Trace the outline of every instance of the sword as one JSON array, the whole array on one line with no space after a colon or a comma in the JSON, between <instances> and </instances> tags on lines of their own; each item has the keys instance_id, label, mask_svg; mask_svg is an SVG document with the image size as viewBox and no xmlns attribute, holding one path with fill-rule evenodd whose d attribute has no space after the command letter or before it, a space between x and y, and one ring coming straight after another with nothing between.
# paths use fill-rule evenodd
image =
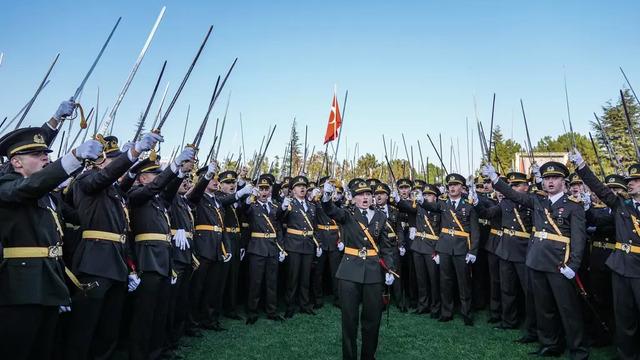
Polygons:
<instances>
[{"instance_id":1,"label":"sword","mask_svg":"<svg viewBox=\"0 0 640 360\"><path fill-rule=\"evenodd\" d=\"M51 64L33 96L22 113L22 115L15 128L13 129L18 129L22 123L34 102L42 89L44 88L45 84L48 80L48 78L60 55L60 53L58 53Z\"/></svg>"},{"instance_id":2,"label":"sword","mask_svg":"<svg viewBox=\"0 0 640 360\"><path fill-rule=\"evenodd\" d=\"M634 148L636 155L636 161L640 161L640 150L638 147L637 141L633 128L632 123L627 107L623 92L620 90L621 101L623 106L625 117L627 121L627 124L630 137L631 137Z\"/></svg>"},{"instance_id":3,"label":"sword","mask_svg":"<svg viewBox=\"0 0 640 360\"><path fill-rule=\"evenodd\" d=\"M110 127L111 123L115 121L115 117L121 103L130 85L133 80L142 61L155 35L155 33L164 15L166 7L163 6L145 42L127 79L121 91L116 100L115 104L112 106L111 111L105 122L102 123L99 134L104 135ZM101 138L97 135L98 138Z\"/></svg>"},{"instance_id":4,"label":"sword","mask_svg":"<svg viewBox=\"0 0 640 360\"><path fill-rule=\"evenodd\" d=\"M135 134L132 141L137 141L144 126L145 121L150 109L162 78L166 67L167 61L165 60L161 69L161 71L154 86L151 96L149 100L146 108L140 120ZM165 94L166 96L166 89Z\"/></svg>"}]
</instances>

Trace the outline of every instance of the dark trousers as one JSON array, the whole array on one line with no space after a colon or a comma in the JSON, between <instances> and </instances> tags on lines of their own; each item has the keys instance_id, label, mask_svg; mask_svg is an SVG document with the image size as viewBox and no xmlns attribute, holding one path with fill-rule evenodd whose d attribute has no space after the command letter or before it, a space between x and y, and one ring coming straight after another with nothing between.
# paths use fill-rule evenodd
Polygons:
<instances>
[{"instance_id":1,"label":"dark trousers","mask_svg":"<svg viewBox=\"0 0 640 360\"><path fill-rule=\"evenodd\" d=\"M195 272L192 281L190 294L192 314L194 320L199 323L204 324L219 322L219 319L227 273L225 263L221 261L213 261L203 258L199 258L200 266Z\"/></svg>"},{"instance_id":2,"label":"dark trousers","mask_svg":"<svg viewBox=\"0 0 640 360\"><path fill-rule=\"evenodd\" d=\"M315 265L313 273L312 290L315 304L323 304L323 277L327 264L329 267L333 294L335 303L339 300L339 292L336 278L334 278L341 260L341 255L342 253L336 250L332 251L327 250L322 253L321 257L315 257L313 261Z\"/></svg>"},{"instance_id":3,"label":"dark trousers","mask_svg":"<svg viewBox=\"0 0 640 360\"><path fill-rule=\"evenodd\" d=\"M169 345L175 346L186 329L189 310L189 283L191 279L192 271L191 265L182 265L185 267L180 271L178 271L178 276L175 284L170 287L170 293L168 309L167 328L168 339L167 340Z\"/></svg>"},{"instance_id":4,"label":"dark trousers","mask_svg":"<svg viewBox=\"0 0 640 360\"><path fill-rule=\"evenodd\" d=\"M406 251L405 255L400 257L401 271L403 279L402 283L403 291L403 301L405 306L408 305L413 306L417 301L417 283L414 264L413 259L413 252L406 246Z\"/></svg>"},{"instance_id":5,"label":"dark trousers","mask_svg":"<svg viewBox=\"0 0 640 360\"><path fill-rule=\"evenodd\" d=\"M240 245L239 243L240 239L239 236L230 239L236 243L232 243L232 258L227 264L228 272L224 294L224 314L237 315L238 291L240 267L241 263L240 254Z\"/></svg>"},{"instance_id":6,"label":"dark trousers","mask_svg":"<svg viewBox=\"0 0 640 360\"><path fill-rule=\"evenodd\" d=\"M490 316L491 318L500 319L502 310L501 305L501 291L499 257L492 253L487 252L488 267L489 273L489 277L490 293L489 300Z\"/></svg>"},{"instance_id":7,"label":"dark trousers","mask_svg":"<svg viewBox=\"0 0 640 360\"><path fill-rule=\"evenodd\" d=\"M560 273L543 272L530 269L530 272L535 300L539 343L543 346L560 348L562 343L561 338L562 330L560 323L563 326L570 357L574 359L588 359L589 352L584 340L584 325L582 314L581 303L572 280L568 280Z\"/></svg>"},{"instance_id":8,"label":"dark trousers","mask_svg":"<svg viewBox=\"0 0 640 360\"><path fill-rule=\"evenodd\" d=\"M314 254L304 254L289 252L287 257L288 259L287 282L287 288L285 296L285 300L288 311L295 311L296 305L299 305L301 309L310 310L309 291L311 272L311 266ZM296 293L297 295L297 303L296 300Z\"/></svg>"},{"instance_id":9,"label":"dark trousers","mask_svg":"<svg viewBox=\"0 0 640 360\"><path fill-rule=\"evenodd\" d=\"M465 261L465 255L456 255L440 254L440 276L442 295L442 311L441 315L444 317L449 317L453 316L454 301L453 297L454 291L454 281L457 281L461 307L460 309L462 316L470 316L471 310L471 282L468 265Z\"/></svg>"},{"instance_id":10,"label":"dark trousers","mask_svg":"<svg viewBox=\"0 0 640 360\"><path fill-rule=\"evenodd\" d=\"M482 248L479 248L477 255L476 260L470 267L473 273L473 282L471 283L472 289L472 300L473 308L477 310L482 310L486 308L489 300L490 290L490 281L488 256L488 252ZM481 239L481 244L484 242Z\"/></svg>"},{"instance_id":11,"label":"dark trousers","mask_svg":"<svg viewBox=\"0 0 640 360\"><path fill-rule=\"evenodd\" d=\"M439 274L438 266L433 260L431 254L424 254L413 252L414 262L418 291L418 310L428 310L436 314L440 313L441 302Z\"/></svg>"},{"instance_id":12,"label":"dark trousers","mask_svg":"<svg viewBox=\"0 0 640 360\"><path fill-rule=\"evenodd\" d=\"M640 278L631 278L622 276L615 272L612 272L612 282L616 329L616 345L617 355L622 359L638 359L640 356Z\"/></svg>"},{"instance_id":13,"label":"dark trousers","mask_svg":"<svg viewBox=\"0 0 640 360\"><path fill-rule=\"evenodd\" d=\"M275 315L277 310L277 295L278 273L278 259L275 257L265 257L253 254L248 254L249 268L248 308L248 312L255 315L258 311L258 307L263 283L264 282L266 291L264 302L266 313L269 315Z\"/></svg>"},{"instance_id":14,"label":"dark trousers","mask_svg":"<svg viewBox=\"0 0 640 360\"><path fill-rule=\"evenodd\" d=\"M170 288L170 279L155 272L147 272L140 274L141 282L134 294L133 307L130 331L130 360L155 358L159 356L162 350L166 336L166 324L168 304L168 300Z\"/></svg>"},{"instance_id":15,"label":"dark trousers","mask_svg":"<svg viewBox=\"0 0 640 360\"><path fill-rule=\"evenodd\" d=\"M357 332L360 319L362 321L361 330L362 345L361 354L361 360L374 359L375 353L377 348L379 331L383 305L382 296L383 288L382 284L377 283L371 284L362 284L344 280L339 280L342 321L342 347L343 359L357 359ZM360 312L360 304L362 304L362 308Z\"/></svg>"},{"instance_id":16,"label":"dark trousers","mask_svg":"<svg viewBox=\"0 0 640 360\"><path fill-rule=\"evenodd\" d=\"M406 307L406 296L404 292L403 282L402 279L403 279L402 266L398 266L396 271L400 277L395 280L391 288L395 302L396 306L400 309ZM401 260L397 246L393 246L392 251L394 264L402 264L400 258Z\"/></svg>"},{"instance_id":17,"label":"dark trousers","mask_svg":"<svg viewBox=\"0 0 640 360\"><path fill-rule=\"evenodd\" d=\"M128 288L124 282L93 276L82 276L78 279L83 283L97 281L99 286L89 291L85 294L81 292L76 293L72 298L72 310L69 314L69 323L67 330L64 359L109 359L116 348L119 337L121 315Z\"/></svg>"},{"instance_id":18,"label":"dark trousers","mask_svg":"<svg viewBox=\"0 0 640 360\"><path fill-rule=\"evenodd\" d=\"M524 327L525 335L531 337L537 337L535 325L535 303L532 301L533 295L531 291L528 276L528 269L524 263L507 261L500 259L499 263L500 275L500 286L502 302L502 323L507 326L515 327L519 324L517 297L520 292L524 295L525 307L525 318Z\"/></svg>"},{"instance_id":19,"label":"dark trousers","mask_svg":"<svg viewBox=\"0 0 640 360\"><path fill-rule=\"evenodd\" d=\"M3 323L0 326L0 349L1 357L14 360L31 359L37 360L50 358L53 356L55 331L59 315L57 306L27 305L9 305L5 306L0 306L0 321Z\"/></svg>"}]
</instances>

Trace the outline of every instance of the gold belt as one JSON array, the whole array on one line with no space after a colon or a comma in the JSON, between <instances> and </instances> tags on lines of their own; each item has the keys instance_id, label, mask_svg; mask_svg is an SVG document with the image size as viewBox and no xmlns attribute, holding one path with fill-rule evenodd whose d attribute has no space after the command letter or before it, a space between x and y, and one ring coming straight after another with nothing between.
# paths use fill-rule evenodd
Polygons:
<instances>
[{"instance_id":1,"label":"gold belt","mask_svg":"<svg viewBox=\"0 0 640 360\"><path fill-rule=\"evenodd\" d=\"M155 233L143 233L135 236L135 240L136 242L145 241L163 241L170 242L171 238L171 235L167 234Z\"/></svg>"},{"instance_id":2,"label":"gold belt","mask_svg":"<svg viewBox=\"0 0 640 360\"><path fill-rule=\"evenodd\" d=\"M364 248L358 249L349 247L345 247L344 252L344 253L348 255L357 256L365 260L368 257L378 256L377 252L373 249L367 249L363 247Z\"/></svg>"},{"instance_id":3,"label":"gold belt","mask_svg":"<svg viewBox=\"0 0 640 360\"><path fill-rule=\"evenodd\" d=\"M202 231L207 231L222 232L222 228L220 226L206 225L196 225L195 228L195 230Z\"/></svg>"},{"instance_id":4,"label":"gold belt","mask_svg":"<svg viewBox=\"0 0 640 360\"><path fill-rule=\"evenodd\" d=\"M3 249L3 256L5 259L16 258L57 258L62 257L63 251L61 245L54 245L56 246L44 247L12 247Z\"/></svg>"},{"instance_id":5,"label":"gold belt","mask_svg":"<svg viewBox=\"0 0 640 360\"><path fill-rule=\"evenodd\" d=\"M245 222L241 223L241 227L244 228L249 228L249 223L243 223Z\"/></svg>"},{"instance_id":6,"label":"gold belt","mask_svg":"<svg viewBox=\"0 0 640 360\"><path fill-rule=\"evenodd\" d=\"M438 236L431 234L430 234L426 232L416 232L416 236L418 236L426 239L433 240L438 240Z\"/></svg>"},{"instance_id":7,"label":"gold belt","mask_svg":"<svg viewBox=\"0 0 640 360\"><path fill-rule=\"evenodd\" d=\"M478 223L484 225L490 225L490 221L487 219L478 219Z\"/></svg>"},{"instance_id":8,"label":"gold belt","mask_svg":"<svg viewBox=\"0 0 640 360\"><path fill-rule=\"evenodd\" d=\"M337 230L340 228L336 225L317 225L317 228L320 230L329 231L333 230Z\"/></svg>"},{"instance_id":9,"label":"gold belt","mask_svg":"<svg viewBox=\"0 0 640 360\"><path fill-rule=\"evenodd\" d=\"M305 231L294 229L288 228L287 231L288 234L298 235L305 236L313 236L314 232L312 230L310 231Z\"/></svg>"},{"instance_id":10,"label":"gold belt","mask_svg":"<svg viewBox=\"0 0 640 360\"><path fill-rule=\"evenodd\" d=\"M193 234L190 232L185 232L186 237L190 239L194 238L193 237ZM171 235L175 235L177 233L177 229L171 229Z\"/></svg>"},{"instance_id":11,"label":"gold belt","mask_svg":"<svg viewBox=\"0 0 640 360\"><path fill-rule=\"evenodd\" d=\"M503 231L501 230L495 229L491 229L490 232L490 234L497 235L497 236L501 236L503 235Z\"/></svg>"},{"instance_id":12,"label":"gold belt","mask_svg":"<svg viewBox=\"0 0 640 360\"><path fill-rule=\"evenodd\" d=\"M593 241L592 243L592 247L595 247L605 249L609 249L611 250L616 249L616 244L612 243L605 242L601 241Z\"/></svg>"},{"instance_id":13,"label":"gold belt","mask_svg":"<svg viewBox=\"0 0 640 360\"><path fill-rule=\"evenodd\" d=\"M506 228L502 230L504 235L505 234L506 234L510 236L514 236L524 238L529 238L531 234L526 232L509 229L506 229Z\"/></svg>"},{"instance_id":14,"label":"gold belt","mask_svg":"<svg viewBox=\"0 0 640 360\"><path fill-rule=\"evenodd\" d=\"M628 255L629 253L640 254L640 246L637 246L625 243L616 243L615 245L615 249L625 251Z\"/></svg>"},{"instance_id":15,"label":"gold belt","mask_svg":"<svg viewBox=\"0 0 640 360\"><path fill-rule=\"evenodd\" d=\"M126 242L126 234L120 234L102 231L92 230L86 230L82 232L82 239L92 239L105 240L122 243Z\"/></svg>"},{"instance_id":16,"label":"gold belt","mask_svg":"<svg viewBox=\"0 0 640 360\"><path fill-rule=\"evenodd\" d=\"M570 243L570 238L565 236L562 236L551 233L544 231L535 231L534 236L540 239L546 239L568 244Z\"/></svg>"},{"instance_id":17,"label":"gold belt","mask_svg":"<svg viewBox=\"0 0 640 360\"><path fill-rule=\"evenodd\" d=\"M467 232L457 230L446 228L442 228L441 231L443 233L450 234L448 235L454 236L469 237L469 233Z\"/></svg>"},{"instance_id":18,"label":"gold belt","mask_svg":"<svg viewBox=\"0 0 640 360\"><path fill-rule=\"evenodd\" d=\"M240 228L238 227L225 227L225 231L231 233L240 233Z\"/></svg>"},{"instance_id":19,"label":"gold belt","mask_svg":"<svg viewBox=\"0 0 640 360\"><path fill-rule=\"evenodd\" d=\"M260 238L276 238L277 236L277 234L273 233L268 233L252 232L251 235L251 237Z\"/></svg>"}]
</instances>

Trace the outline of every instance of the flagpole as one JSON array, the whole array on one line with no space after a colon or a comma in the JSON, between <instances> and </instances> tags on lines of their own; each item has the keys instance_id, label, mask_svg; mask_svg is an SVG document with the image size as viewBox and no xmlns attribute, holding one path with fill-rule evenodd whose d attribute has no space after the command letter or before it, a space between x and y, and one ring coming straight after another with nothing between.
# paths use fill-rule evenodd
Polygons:
<instances>
[{"instance_id":1,"label":"flagpole","mask_svg":"<svg viewBox=\"0 0 640 360\"><path fill-rule=\"evenodd\" d=\"M338 139L336 145L335 153L334 158L331 177L334 178L335 176L335 166L337 159L340 142L341 137L342 133L342 129L344 125L344 117L346 106L348 95L348 90L346 90L343 105L341 116L341 124L338 135ZM335 97L335 93L334 91L334 95Z\"/></svg>"}]
</instances>

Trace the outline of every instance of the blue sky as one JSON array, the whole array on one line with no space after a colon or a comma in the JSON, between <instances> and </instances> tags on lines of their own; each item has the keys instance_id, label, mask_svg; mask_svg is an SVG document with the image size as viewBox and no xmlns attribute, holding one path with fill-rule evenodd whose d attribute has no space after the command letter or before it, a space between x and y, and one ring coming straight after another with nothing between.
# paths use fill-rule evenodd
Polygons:
<instances>
[{"instance_id":1,"label":"blue sky","mask_svg":"<svg viewBox=\"0 0 640 360\"><path fill-rule=\"evenodd\" d=\"M371 152L382 158L382 133L400 143L403 132L410 146L420 139L426 156L435 159L425 135L442 133L445 146L460 139L463 173L467 173L465 116L474 127L474 95L477 100L479 116L488 129L492 94L497 93L495 123L503 128L505 135L523 143L525 137L518 101L523 97L534 143L544 135L557 135L563 131L561 120L566 120L563 79L566 72L574 129L586 133L593 112L616 95L624 81L617 67L622 66L636 87L640 87L640 44L637 40L639 1L606 1L331 1L313 2L289 1L36 1L4 2L0 7L0 50L5 56L0 71L0 117L13 116L33 93L57 51L62 53L48 85L29 114L26 125L37 125L54 113L58 103L74 92L118 16L124 17L103 57L87 85L82 100L89 107L95 103L96 88L100 86L102 111L113 104L163 4L168 8L154 40L118 112L114 133L122 139L133 136L136 119L144 108L163 60L168 60L165 81L170 81L169 96L174 93L210 24L215 25L213 33L164 130L168 150L180 143L187 106L192 105L188 139L192 138L204 113L217 75L225 72L235 57L240 59L212 116L221 116L229 90L233 94L220 154L237 153L240 146L239 115L242 111L247 153L256 150L270 123L279 125L269 154L282 154L293 117L297 117L301 133L308 124L310 144L321 148L335 83L341 98L347 88L349 92L341 154L359 142L359 153ZM202 141L205 148L213 140L211 135ZM477 164L479 149L476 139L474 146Z\"/></svg>"}]
</instances>

